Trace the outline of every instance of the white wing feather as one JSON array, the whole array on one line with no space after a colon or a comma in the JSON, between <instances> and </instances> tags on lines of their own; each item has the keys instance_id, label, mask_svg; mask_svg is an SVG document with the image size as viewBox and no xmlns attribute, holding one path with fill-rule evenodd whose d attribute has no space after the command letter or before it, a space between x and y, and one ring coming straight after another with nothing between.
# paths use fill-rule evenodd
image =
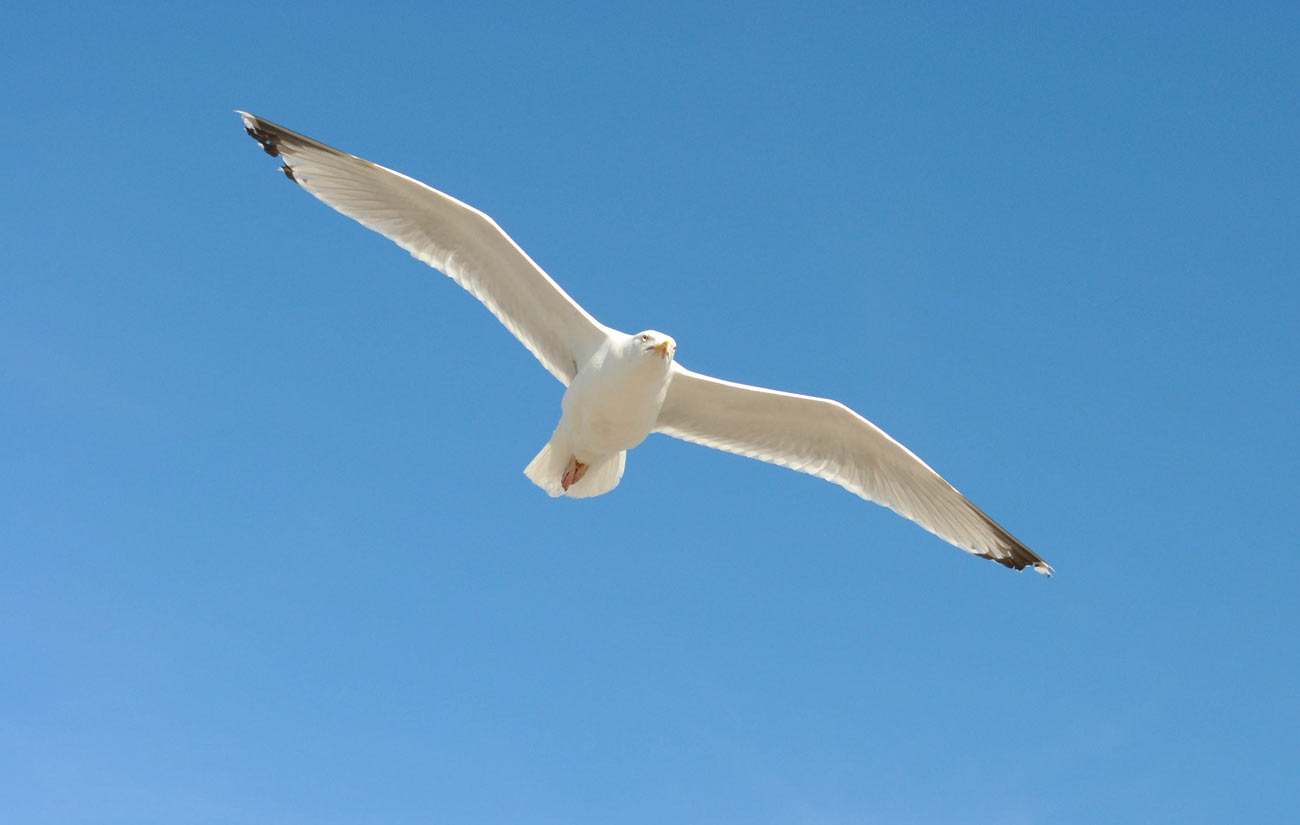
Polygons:
<instances>
[{"instance_id":1,"label":"white wing feather","mask_svg":"<svg viewBox=\"0 0 1300 825\"><path fill-rule=\"evenodd\" d=\"M1050 575L1052 568L969 501L915 455L869 421L839 402L734 383L695 373L674 363L671 382L655 428L660 433L808 473L835 483L864 498L882 504L961 549L1019 570L1032 565L1038 572Z\"/></svg>"},{"instance_id":2,"label":"white wing feather","mask_svg":"<svg viewBox=\"0 0 1300 825\"><path fill-rule=\"evenodd\" d=\"M286 174L327 205L394 241L417 258L443 272L475 296L566 386L610 332L567 295L489 216L410 177L333 148L241 110L245 129L271 154L284 157Z\"/></svg>"}]
</instances>

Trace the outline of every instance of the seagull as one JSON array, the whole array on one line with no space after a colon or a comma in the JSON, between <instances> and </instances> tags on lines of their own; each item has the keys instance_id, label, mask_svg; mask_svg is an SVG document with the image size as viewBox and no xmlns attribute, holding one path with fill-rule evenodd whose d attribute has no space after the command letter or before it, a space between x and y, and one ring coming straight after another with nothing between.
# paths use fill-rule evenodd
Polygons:
<instances>
[{"instance_id":1,"label":"seagull","mask_svg":"<svg viewBox=\"0 0 1300 825\"><path fill-rule=\"evenodd\" d=\"M548 442L524 469L527 478L554 497L588 498L614 490L623 476L627 452L655 432L793 469L833 482L865 499L887 507L958 548L1016 570L1029 567L1050 577L1052 568L899 442L841 402L725 381L691 371L675 361L677 343L671 336L651 329L629 335L602 324L580 306L486 214L413 178L334 148L238 109L246 131L270 156L282 158L284 175L330 207L392 240L416 258L447 275L481 301L565 387L560 419Z\"/></svg>"}]
</instances>

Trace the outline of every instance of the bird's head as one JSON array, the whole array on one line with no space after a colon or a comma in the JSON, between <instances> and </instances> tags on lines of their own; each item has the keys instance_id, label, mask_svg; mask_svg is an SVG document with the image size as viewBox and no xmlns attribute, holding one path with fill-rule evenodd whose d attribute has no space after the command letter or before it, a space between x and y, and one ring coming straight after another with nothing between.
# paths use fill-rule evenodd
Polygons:
<instances>
[{"instance_id":1,"label":"bird's head","mask_svg":"<svg viewBox=\"0 0 1300 825\"><path fill-rule=\"evenodd\" d=\"M670 363L675 355L676 343L673 338L663 333L652 330L647 330L632 336L633 351L639 351L645 354L659 357Z\"/></svg>"}]
</instances>

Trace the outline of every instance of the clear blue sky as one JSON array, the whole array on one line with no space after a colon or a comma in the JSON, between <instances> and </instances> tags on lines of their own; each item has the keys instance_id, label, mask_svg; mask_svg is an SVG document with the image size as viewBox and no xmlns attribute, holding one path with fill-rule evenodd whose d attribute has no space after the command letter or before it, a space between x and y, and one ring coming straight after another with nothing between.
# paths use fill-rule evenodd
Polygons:
<instances>
[{"instance_id":1,"label":"clear blue sky","mask_svg":"<svg viewBox=\"0 0 1300 825\"><path fill-rule=\"evenodd\" d=\"M291 825L455 823L1202 823L1287 821L1300 805L1297 402L1300 298L1300 12L1295 4L1023 4L652 7L290 3L10 4L0 11L4 170L0 336L0 812L21 825ZM618 490L593 501L550 500L521 475L558 418L561 388L479 304L449 281L291 186L239 127L239 107L418 177L491 213L571 294L609 325L673 333L682 363L713 375L842 399L897 436L1058 569L1051 581L967 556L892 514L811 477L655 436L634 452Z\"/></svg>"}]
</instances>

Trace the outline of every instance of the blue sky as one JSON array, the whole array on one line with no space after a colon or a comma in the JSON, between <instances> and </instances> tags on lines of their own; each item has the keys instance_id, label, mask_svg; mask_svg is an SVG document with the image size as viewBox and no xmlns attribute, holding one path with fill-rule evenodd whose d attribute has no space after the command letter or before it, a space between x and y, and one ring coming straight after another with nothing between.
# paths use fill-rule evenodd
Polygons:
<instances>
[{"instance_id":1,"label":"blue sky","mask_svg":"<svg viewBox=\"0 0 1300 825\"><path fill-rule=\"evenodd\" d=\"M1295 813L1300 765L1296 510L1300 265L1300 16L1294 4L882 5L351 5L10 4L1 12L5 173L0 359L0 804L12 823L1032 823L1284 821ZM1058 569L1051 581L964 555L900 518L816 479L656 436L632 453L622 486L594 501L550 500L521 475L557 420L561 388L481 307L449 281L290 186L238 125L240 107L422 179L492 214L569 292L608 325L674 334L683 364L721 377L842 399L899 438Z\"/></svg>"}]
</instances>

